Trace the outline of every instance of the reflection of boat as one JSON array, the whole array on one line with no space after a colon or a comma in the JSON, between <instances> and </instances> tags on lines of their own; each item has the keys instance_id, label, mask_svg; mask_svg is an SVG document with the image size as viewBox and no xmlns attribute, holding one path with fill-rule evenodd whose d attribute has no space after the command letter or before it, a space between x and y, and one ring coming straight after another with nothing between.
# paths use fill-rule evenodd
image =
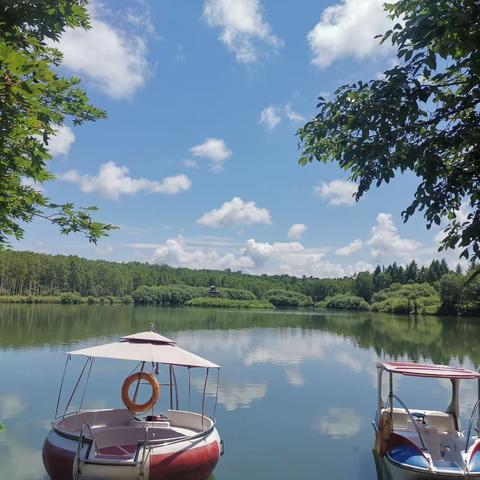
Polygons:
<instances>
[{"instance_id":1,"label":"reflection of boat","mask_svg":"<svg viewBox=\"0 0 480 480\"><path fill-rule=\"evenodd\" d=\"M480 439L478 435L479 419L474 429L473 422L474 416L479 406L479 399L474 405L467 430L462 431L459 426L459 380L477 380L480 388L480 373L461 368L429 364L420 364L401 362L378 363L378 406L374 426L376 433L375 452L377 456L379 473L383 478L420 480L435 479L480 479ZM393 392L393 378L394 374L416 377L450 379L452 387L452 397L450 405L445 412L441 411L410 409ZM385 403L382 399L382 376L385 371L389 376L389 394Z\"/></svg>"},{"instance_id":2,"label":"reflection of boat","mask_svg":"<svg viewBox=\"0 0 480 480\"><path fill-rule=\"evenodd\" d=\"M206 480L213 470L221 454L222 444L216 429L214 418L207 416L204 411L209 369L220 369L218 365L180 348L171 340L151 331L124 337L118 342L77 350L68 354L65 370L72 355L79 355L87 357L79 378L66 404L65 412L57 417L62 391L63 379L58 398L56 416L43 448L43 459L47 472L53 480L128 480L132 479L151 480ZM139 362L134 373L126 379L122 389L122 398L128 409L82 410L83 397L95 358L123 359ZM175 372L175 367L187 367L188 373L189 407L190 403L190 368L202 368L206 371L200 413L178 410L178 390ZM169 377L170 408L166 415L155 414L154 407L159 397L160 385L157 380L159 365L167 365ZM147 381L152 391L150 399L141 405L137 400L139 385ZM79 410L72 413L67 413L82 381L85 385ZM148 416L139 418L140 414L149 412ZM147 366L151 366L151 372L147 372Z\"/></svg>"}]
</instances>

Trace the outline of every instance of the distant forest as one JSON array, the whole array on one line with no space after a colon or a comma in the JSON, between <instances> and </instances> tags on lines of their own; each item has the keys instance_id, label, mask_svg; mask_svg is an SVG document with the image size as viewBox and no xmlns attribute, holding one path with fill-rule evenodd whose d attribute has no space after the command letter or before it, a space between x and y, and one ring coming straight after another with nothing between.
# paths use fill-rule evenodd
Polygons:
<instances>
[{"instance_id":1,"label":"distant forest","mask_svg":"<svg viewBox=\"0 0 480 480\"><path fill-rule=\"evenodd\" d=\"M109 296L122 297L133 294L140 286L165 286L186 285L194 287L206 287L214 285L218 288L238 289L250 291L259 299L272 290L284 290L300 293L309 297L316 303L334 295L352 293L369 301L374 293L388 288L393 284L404 284L427 283L433 286L446 274L452 273L444 260L433 260L429 266L419 266L414 260L404 267L394 263L385 267L377 266L373 273L363 272L355 276L333 279L322 279L310 277L299 278L287 275L252 275L239 272L208 270L197 270L136 262L123 263L100 260L87 260L77 256L51 255L22 251L0 250L0 295L59 295L66 292L73 292L85 297L104 297Z\"/></svg>"}]
</instances>

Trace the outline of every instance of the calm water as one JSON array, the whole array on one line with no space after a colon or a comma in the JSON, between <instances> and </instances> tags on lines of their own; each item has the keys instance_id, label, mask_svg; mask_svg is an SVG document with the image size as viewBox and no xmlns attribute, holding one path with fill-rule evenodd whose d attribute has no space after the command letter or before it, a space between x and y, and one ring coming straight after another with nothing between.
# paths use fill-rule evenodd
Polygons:
<instances>
[{"instance_id":1,"label":"calm water","mask_svg":"<svg viewBox=\"0 0 480 480\"><path fill-rule=\"evenodd\" d=\"M376 479L376 474L371 449L373 442L372 418L376 403L375 364L380 359L424 360L476 368L480 363L480 319L459 320L452 318L411 318L386 315L319 312L240 312L182 309L161 309L136 307L0 305L0 419L7 429L0 434L0 480L46 480L41 457L41 447L55 409L56 397L65 359L64 351L117 339L121 335L148 329L153 322L157 330L176 340L180 345L222 365L220 396L216 414L219 430L225 442L225 452L215 472L215 480ZM86 398L86 407L121 407L120 386L133 367L132 363L96 360ZM436 380L401 379L397 384L399 396L412 407L446 408L449 396L448 385ZM469 385L461 391L464 416L474 403L475 385ZM202 378L193 376L194 403L198 401ZM77 358L72 364L71 373L79 371L84 362Z\"/></svg>"}]
</instances>

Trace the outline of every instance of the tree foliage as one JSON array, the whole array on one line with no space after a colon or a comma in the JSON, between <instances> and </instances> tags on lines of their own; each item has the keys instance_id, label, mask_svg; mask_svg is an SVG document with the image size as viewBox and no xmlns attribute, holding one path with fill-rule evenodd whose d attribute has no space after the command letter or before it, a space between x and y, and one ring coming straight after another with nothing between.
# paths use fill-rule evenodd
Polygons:
<instances>
[{"instance_id":1,"label":"tree foliage","mask_svg":"<svg viewBox=\"0 0 480 480\"><path fill-rule=\"evenodd\" d=\"M349 172L351 180L358 182L357 200L374 185L379 186L390 181L400 172L413 172L420 180L412 201L402 213L405 222L418 210L424 214L428 229L433 224L439 225L446 219L445 235L441 245L442 249L460 247L465 258L480 259L480 6L478 0L399 0L384 6L390 17L397 24L382 36L381 42L390 42L396 50L398 64L384 73L381 79L339 86L332 101L319 97L318 115L298 132L303 153L299 161L302 166L314 160L322 162L337 161L341 168ZM468 204L469 212L466 218L458 213L464 202Z\"/></svg>"},{"instance_id":2,"label":"tree foliage","mask_svg":"<svg viewBox=\"0 0 480 480\"><path fill-rule=\"evenodd\" d=\"M247 300L263 299L278 306L310 306L313 301L317 302L339 294L353 295L360 290L369 294L389 288L392 284L427 283L436 287L444 275L451 273L445 261L433 260L429 265L418 268L416 277L407 276L407 272L415 270L413 261L405 267L395 264L377 267L373 273L363 272L352 278L327 279L308 277L301 278L285 275L252 275L229 271L197 270L136 262L123 263L100 260L87 260L76 256L52 255L29 252L17 252L6 249L0 251L0 303L5 296L18 296L17 302L55 302L63 293L77 293L86 303L101 303L105 297L121 297L123 302L130 296L135 297L135 304L180 305L192 298L206 296L210 285L216 285L220 299ZM474 295L476 281L472 286L469 294ZM471 277L471 273L466 277L460 275L462 282Z\"/></svg>"},{"instance_id":3,"label":"tree foliage","mask_svg":"<svg viewBox=\"0 0 480 480\"><path fill-rule=\"evenodd\" d=\"M431 284L427 283L418 284L416 283L402 285L394 282L390 287L374 294L372 300L371 309L375 311L394 313L436 313L441 304L441 300L437 292Z\"/></svg>"},{"instance_id":4,"label":"tree foliage","mask_svg":"<svg viewBox=\"0 0 480 480\"><path fill-rule=\"evenodd\" d=\"M442 301L441 313L467 315L480 315L480 272L478 267L474 267L464 276L458 273L455 274L451 273L442 277L439 283L439 291Z\"/></svg>"},{"instance_id":5,"label":"tree foliage","mask_svg":"<svg viewBox=\"0 0 480 480\"><path fill-rule=\"evenodd\" d=\"M274 305L276 307L303 307L312 305L313 303L311 298L301 293L284 290L276 289L267 291L263 296L262 299L267 302Z\"/></svg>"},{"instance_id":6,"label":"tree foliage","mask_svg":"<svg viewBox=\"0 0 480 480\"><path fill-rule=\"evenodd\" d=\"M354 281L353 290L355 294L359 297L363 298L367 302L369 302L374 292L374 288L372 276L368 271L366 272L361 272L356 275Z\"/></svg>"},{"instance_id":7,"label":"tree foliage","mask_svg":"<svg viewBox=\"0 0 480 480\"><path fill-rule=\"evenodd\" d=\"M349 294L338 294L331 297L327 297L323 302L319 302L316 306L321 307L332 309L355 310L362 311L368 311L370 308L369 303L362 297Z\"/></svg>"},{"instance_id":8,"label":"tree foliage","mask_svg":"<svg viewBox=\"0 0 480 480\"><path fill-rule=\"evenodd\" d=\"M85 93L79 86L80 81L77 77L63 78L58 71L62 58L60 51L53 46L67 28L90 28L84 0L5 0L0 7L0 240L0 245L7 243L10 237L22 238L24 231L22 223L29 222L35 217L43 217L59 227L61 233L82 232L93 242L113 228L113 226L94 221L90 214L97 208L89 207L76 209L71 203L60 204L53 202L36 186L55 178L47 167L52 157L47 147L58 129L67 119L76 125L106 117L105 112L91 105Z\"/></svg>"}]
</instances>

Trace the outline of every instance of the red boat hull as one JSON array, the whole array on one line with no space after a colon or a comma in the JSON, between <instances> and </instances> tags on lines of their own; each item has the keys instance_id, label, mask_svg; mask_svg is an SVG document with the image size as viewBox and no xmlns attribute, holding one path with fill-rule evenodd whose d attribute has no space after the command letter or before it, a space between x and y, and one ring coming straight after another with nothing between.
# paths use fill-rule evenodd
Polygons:
<instances>
[{"instance_id":1,"label":"red boat hull","mask_svg":"<svg viewBox=\"0 0 480 480\"><path fill-rule=\"evenodd\" d=\"M161 453L162 448L156 447L151 450L145 470L145 480L206 480L214 470L220 456L220 445L218 435L215 430L215 437L201 441L199 445L165 453ZM77 441L65 438L52 431L44 442L42 454L45 467L51 480L73 480L73 470L76 453ZM132 480L137 480L137 470L127 466L123 467L117 464L112 466L111 473L107 473L105 480L118 478L116 472L120 467L123 473L132 471Z\"/></svg>"}]
</instances>

